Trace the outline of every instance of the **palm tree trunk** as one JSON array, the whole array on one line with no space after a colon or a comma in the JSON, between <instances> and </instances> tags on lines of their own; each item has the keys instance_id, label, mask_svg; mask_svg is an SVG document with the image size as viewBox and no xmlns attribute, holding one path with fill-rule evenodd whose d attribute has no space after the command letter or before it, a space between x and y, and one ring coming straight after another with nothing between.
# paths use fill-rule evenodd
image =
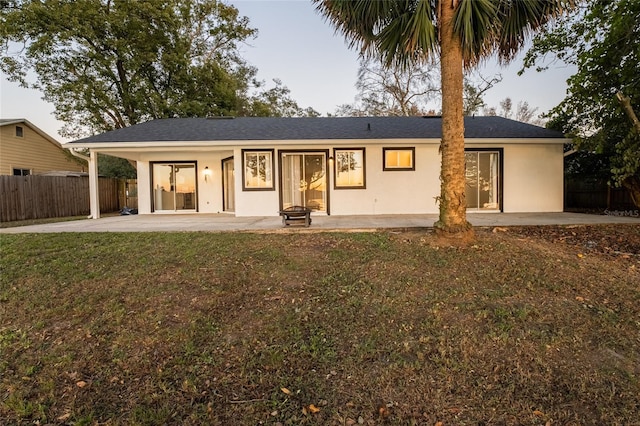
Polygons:
<instances>
[{"instance_id":1,"label":"palm tree trunk","mask_svg":"<svg viewBox=\"0 0 640 426\"><path fill-rule=\"evenodd\" d=\"M466 219L465 179L464 136L463 96L463 62L462 51L459 37L454 34L453 21L457 0L440 0L440 36L441 58L442 111L441 172L441 192L439 200L440 214L439 219L435 225L436 231L446 234L466 234L473 229Z\"/></svg>"}]
</instances>

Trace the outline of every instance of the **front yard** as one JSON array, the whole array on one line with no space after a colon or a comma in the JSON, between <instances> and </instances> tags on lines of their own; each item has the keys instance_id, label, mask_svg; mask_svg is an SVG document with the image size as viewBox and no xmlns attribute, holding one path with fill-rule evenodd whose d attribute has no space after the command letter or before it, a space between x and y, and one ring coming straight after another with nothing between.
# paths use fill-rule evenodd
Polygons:
<instances>
[{"instance_id":1,"label":"front yard","mask_svg":"<svg viewBox=\"0 0 640 426\"><path fill-rule=\"evenodd\" d=\"M263 234L239 233L33 234L0 236L0 418L10 424L79 424L349 425L368 424L471 425L565 425L640 424L640 225L510 228L478 230L478 242L466 247L446 247L429 232Z\"/></svg>"}]
</instances>

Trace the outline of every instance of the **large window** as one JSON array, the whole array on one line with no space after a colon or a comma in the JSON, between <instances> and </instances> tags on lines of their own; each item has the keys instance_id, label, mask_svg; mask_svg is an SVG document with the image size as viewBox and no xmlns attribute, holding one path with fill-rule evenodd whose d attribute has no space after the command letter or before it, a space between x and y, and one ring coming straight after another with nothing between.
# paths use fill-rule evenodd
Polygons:
<instances>
[{"instance_id":1,"label":"large window","mask_svg":"<svg viewBox=\"0 0 640 426\"><path fill-rule=\"evenodd\" d=\"M414 146L409 148L383 148L383 170L387 171L400 170L415 170L415 150Z\"/></svg>"},{"instance_id":2,"label":"large window","mask_svg":"<svg viewBox=\"0 0 640 426\"><path fill-rule=\"evenodd\" d=\"M252 150L243 150L243 190L274 190L273 169L273 150L266 150L262 151Z\"/></svg>"},{"instance_id":3,"label":"large window","mask_svg":"<svg viewBox=\"0 0 640 426\"><path fill-rule=\"evenodd\" d=\"M465 182L467 206L468 210L498 210L501 208L500 203L501 190L500 179L500 163L501 151L497 149L493 150L469 150L465 151Z\"/></svg>"},{"instance_id":4,"label":"large window","mask_svg":"<svg viewBox=\"0 0 640 426\"><path fill-rule=\"evenodd\" d=\"M365 148L348 148L346 149L334 149L335 174L334 185L336 189L365 188Z\"/></svg>"}]
</instances>

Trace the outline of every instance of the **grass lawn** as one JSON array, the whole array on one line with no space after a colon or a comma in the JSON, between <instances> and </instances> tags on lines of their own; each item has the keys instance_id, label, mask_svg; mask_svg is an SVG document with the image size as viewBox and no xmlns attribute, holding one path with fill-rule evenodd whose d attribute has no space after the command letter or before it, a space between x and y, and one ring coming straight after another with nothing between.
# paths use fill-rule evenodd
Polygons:
<instances>
[{"instance_id":1,"label":"grass lawn","mask_svg":"<svg viewBox=\"0 0 640 426\"><path fill-rule=\"evenodd\" d=\"M640 225L611 226L512 228L502 233L479 229L477 243L463 248L443 245L430 232L328 233L140 233L0 235L0 424L153 425L168 424L257 425L380 425L587 425L640 424Z\"/></svg>"},{"instance_id":2,"label":"grass lawn","mask_svg":"<svg viewBox=\"0 0 640 426\"><path fill-rule=\"evenodd\" d=\"M79 220L83 220L87 218L86 214L85 216L76 216L60 217L40 219L33 219L17 221L4 222L0 222L0 229L33 225L53 223L70 221Z\"/></svg>"}]
</instances>

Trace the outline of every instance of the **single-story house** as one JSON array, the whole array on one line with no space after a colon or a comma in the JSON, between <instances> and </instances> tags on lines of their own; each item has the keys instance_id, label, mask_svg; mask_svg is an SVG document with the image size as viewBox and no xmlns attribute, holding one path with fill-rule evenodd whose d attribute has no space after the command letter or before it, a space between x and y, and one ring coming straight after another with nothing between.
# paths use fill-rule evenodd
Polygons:
<instances>
[{"instance_id":1,"label":"single-story house","mask_svg":"<svg viewBox=\"0 0 640 426\"><path fill-rule=\"evenodd\" d=\"M296 205L307 206L316 214L339 215L420 214L438 213L437 197L440 192L440 161L441 117L339 117L295 118L228 117L159 119L70 142L65 147L88 149L91 157L89 171L97 187L96 153L101 153L129 159L137 165L139 213L227 213L239 216L276 216L281 209ZM561 133L500 117L465 117L466 196L469 212L559 212L563 210L563 144L568 142ZM97 202L93 196L92 213L97 218Z\"/></svg>"}]
</instances>

